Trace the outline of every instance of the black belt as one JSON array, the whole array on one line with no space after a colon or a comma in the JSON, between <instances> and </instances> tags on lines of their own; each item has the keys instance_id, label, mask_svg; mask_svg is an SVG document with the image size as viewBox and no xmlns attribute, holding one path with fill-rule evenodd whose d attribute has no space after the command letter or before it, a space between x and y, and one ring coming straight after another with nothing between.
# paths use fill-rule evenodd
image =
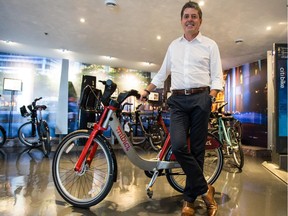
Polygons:
<instances>
[{"instance_id":1,"label":"black belt","mask_svg":"<svg viewBox=\"0 0 288 216\"><path fill-rule=\"evenodd\" d=\"M206 91L209 91L209 87L200 87L198 88L182 89L172 90L172 95L189 95L199 93Z\"/></svg>"}]
</instances>

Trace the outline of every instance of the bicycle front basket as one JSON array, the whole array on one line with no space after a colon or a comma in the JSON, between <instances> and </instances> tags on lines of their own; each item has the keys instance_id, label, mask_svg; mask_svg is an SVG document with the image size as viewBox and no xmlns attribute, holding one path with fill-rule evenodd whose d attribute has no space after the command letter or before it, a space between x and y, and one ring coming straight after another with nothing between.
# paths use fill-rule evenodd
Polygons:
<instances>
[{"instance_id":1,"label":"bicycle front basket","mask_svg":"<svg viewBox=\"0 0 288 216\"><path fill-rule=\"evenodd\" d=\"M24 104L22 107L20 107L21 116L24 117L28 117L30 115L27 110Z\"/></svg>"},{"instance_id":2,"label":"bicycle front basket","mask_svg":"<svg viewBox=\"0 0 288 216\"><path fill-rule=\"evenodd\" d=\"M83 89L79 105L80 109L82 109L86 111L92 111L96 112L101 110L101 100L102 94L101 90L95 88L90 86L91 85L88 85Z\"/></svg>"}]
</instances>

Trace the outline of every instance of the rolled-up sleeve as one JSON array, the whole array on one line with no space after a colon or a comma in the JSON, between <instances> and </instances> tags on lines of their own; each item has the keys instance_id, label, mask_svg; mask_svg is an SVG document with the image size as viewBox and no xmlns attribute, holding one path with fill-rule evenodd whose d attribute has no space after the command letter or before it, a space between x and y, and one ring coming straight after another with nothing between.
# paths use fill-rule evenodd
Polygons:
<instances>
[{"instance_id":1,"label":"rolled-up sleeve","mask_svg":"<svg viewBox=\"0 0 288 216\"><path fill-rule=\"evenodd\" d=\"M170 46L167 51L161 67L159 71L157 73L153 78L151 82L153 84L157 87L162 85L170 74L171 74L171 68L170 53Z\"/></svg>"},{"instance_id":2,"label":"rolled-up sleeve","mask_svg":"<svg viewBox=\"0 0 288 216\"><path fill-rule=\"evenodd\" d=\"M223 86L224 84L223 79L223 75L221 59L220 54L218 47L216 43L214 43L214 47L213 45L211 49L210 64L210 69L211 83L210 88L213 89L219 90L223 90Z\"/></svg>"}]
</instances>

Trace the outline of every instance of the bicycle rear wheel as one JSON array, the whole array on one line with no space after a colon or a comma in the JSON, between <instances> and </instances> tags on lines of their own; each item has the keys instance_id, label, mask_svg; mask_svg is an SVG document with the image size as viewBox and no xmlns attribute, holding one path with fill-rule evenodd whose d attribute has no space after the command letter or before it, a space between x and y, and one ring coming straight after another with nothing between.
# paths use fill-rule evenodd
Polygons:
<instances>
[{"instance_id":1,"label":"bicycle rear wheel","mask_svg":"<svg viewBox=\"0 0 288 216\"><path fill-rule=\"evenodd\" d=\"M47 122L42 120L43 121L40 121L39 131L40 130L38 133L40 134L40 137L41 135L40 139L42 143L43 151L45 156L48 157L51 151L50 134L49 127Z\"/></svg>"},{"instance_id":2,"label":"bicycle rear wheel","mask_svg":"<svg viewBox=\"0 0 288 216\"><path fill-rule=\"evenodd\" d=\"M36 147L40 145L38 133L36 131L36 124L32 125L34 124L30 121L31 122L27 122L20 126L20 127L18 130L18 137L21 142L27 146L32 147Z\"/></svg>"},{"instance_id":3,"label":"bicycle rear wheel","mask_svg":"<svg viewBox=\"0 0 288 216\"><path fill-rule=\"evenodd\" d=\"M0 147L3 146L6 141L7 138L5 129L0 125Z\"/></svg>"},{"instance_id":4,"label":"bicycle rear wheel","mask_svg":"<svg viewBox=\"0 0 288 216\"><path fill-rule=\"evenodd\" d=\"M232 146L231 145L233 157L235 164L238 169L242 169L244 165L244 154L241 142L241 139L239 139L238 134L239 133L235 131L234 128L230 128L229 133Z\"/></svg>"},{"instance_id":5,"label":"bicycle rear wheel","mask_svg":"<svg viewBox=\"0 0 288 216\"><path fill-rule=\"evenodd\" d=\"M206 147L208 142L210 147L206 148L205 153L203 172L205 178L208 184L212 184L216 181L220 174L221 173L224 161L221 145L220 141L213 135L209 133L207 139ZM170 169L166 169L166 176L167 180L171 186L173 188L177 191L181 193L183 193L186 182L186 176L183 171L182 168L174 168ZM169 161L174 160L176 160L175 156L173 155L171 146L165 159Z\"/></svg>"},{"instance_id":6,"label":"bicycle rear wheel","mask_svg":"<svg viewBox=\"0 0 288 216\"><path fill-rule=\"evenodd\" d=\"M85 156L84 162L81 168L81 171L77 172L74 169L77 161L89 137L90 133L86 130L79 130L67 135L59 145L55 153L52 164L52 171L54 183L59 194L69 203L77 207L86 208L95 205L104 199L111 189L115 177L116 167L116 163L114 159L108 143L104 138L97 136L93 141L91 146L98 145L95 155L90 165L88 165L86 160L89 155ZM91 148L87 153L91 152Z\"/></svg>"}]
</instances>

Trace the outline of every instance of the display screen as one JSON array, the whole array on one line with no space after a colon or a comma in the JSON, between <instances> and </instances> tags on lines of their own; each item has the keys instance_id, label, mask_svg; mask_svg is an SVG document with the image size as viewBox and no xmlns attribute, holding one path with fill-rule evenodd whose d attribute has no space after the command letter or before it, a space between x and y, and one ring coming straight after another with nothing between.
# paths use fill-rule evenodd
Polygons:
<instances>
[{"instance_id":1,"label":"display screen","mask_svg":"<svg viewBox=\"0 0 288 216\"><path fill-rule=\"evenodd\" d=\"M159 101L159 93L157 92L151 92L148 98L149 101Z\"/></svg>"},{"instance_id":2,"label":"display screen","mask_svg":"<svg viewBox=\"0 0 288 216\"><path fill-rule=\"evenodd\" d=\"M4 78L4 83L3 81L4 85L3 88L4 90L17 91L22 91L22 80L16 79Z\"/></svg>"},{"instance_id":3,"label":"display screen","mask_svg":"<svg viewBox=\"0 0 288 216\"><path fill-rule=\"evenodd\" d=\"M287 140L288 132L287 109L287 67L288 53L287 44L274 44L275 60L274 65L275 63L275 74L276 86L275 97L276 101L275 105L276 117L276 151L279 153L287 153Z\"/></svg>"}]
</instances>

